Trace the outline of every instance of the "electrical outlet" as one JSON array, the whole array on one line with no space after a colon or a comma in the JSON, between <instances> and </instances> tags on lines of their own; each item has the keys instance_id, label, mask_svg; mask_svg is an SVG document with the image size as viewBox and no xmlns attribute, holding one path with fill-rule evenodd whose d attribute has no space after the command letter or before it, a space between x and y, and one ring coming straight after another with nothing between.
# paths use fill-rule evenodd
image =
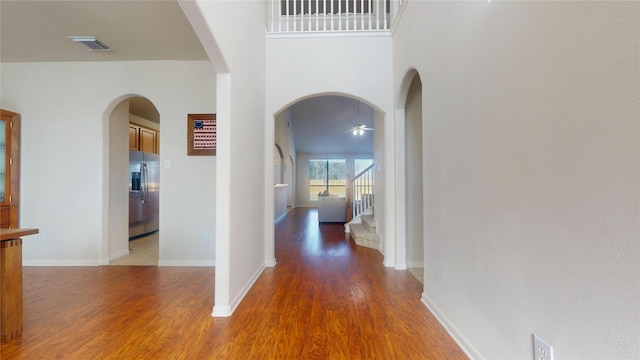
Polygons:
<instances>
[{"instance_id":1,"label":"electrical outlet","mask_svg":"<svg viewBox=\"0 0 640 360\"><path fill-rule=\"evenodd\" d=\"M45 235L44 233L40 233L39 235L39 239L38 239L40 244L44 244L46 240Z\"/></svg>"},{"instance_id":2,"label":"electrical outlet","mask_svg":"<svg viewBox=\"0 0 640 360\"><path fill-rule=\"evenodd\" d=\"M209 234L207 233L203 233L202 236L202 243L207 244L209 243Z\"/></svg>"},{"instance_id":3,"label":"electrical outlet","mask_svg":"<svg viewBox=\"0 0 640 360\"><path fill-rule=\"evenodd\" d=\"M548 344L539 338L535 335L533 335L534 351L534 360L553 360L553 348Z\"/></svg>"}]
</instances>

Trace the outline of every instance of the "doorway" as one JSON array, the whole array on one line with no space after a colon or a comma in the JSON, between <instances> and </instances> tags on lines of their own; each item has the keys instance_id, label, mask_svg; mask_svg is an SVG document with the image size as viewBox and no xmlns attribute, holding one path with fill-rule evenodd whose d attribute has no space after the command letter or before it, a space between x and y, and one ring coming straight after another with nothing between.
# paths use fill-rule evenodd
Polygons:
<instances>
[{"instance_id":1,"label":"doorway","mask_svg":"<svg viewBox=\"0 0 640 360\"><path fill-rule=\"evenodd\" d=\"M159 160L160 118L159 113L151 101L141 96L128 96L119 102L109 116L109 214L108 265L117 265L157 266L159 257L159 209L160 169Z\"/></svg>"},{"instance_id":2,"label":"doorway","mask_svg":"<svg viewBox=\"0 0 640 360\"><path fill-rule=\"evenodd\" d=\"M287 208L291 210L294 206L294 199L295 189L294 191L295 182L294 173L295 175L294 161L292 155L289 155L285 161L284 181L288 184L287 197Z\"/></svg>"},{"instance_id":3,"label":"doorway","mask_svg":"<svg viewBox=\"0 0 640 360\"><path fill-rule=\"evenodd\" d=\"M423 140L422 117L422 85L419 74L415 74L408 90L405 106L405 179L406 199L405 203L406 225L406 250L408 270L422 283L424 275L424 238L423 183Z\"/></svg>"},{"instance_id":4,"label":"doorway","mask_svg":"<svg viewBox=\"0 0 640 360\"><path fill-rule=\"evenodd\" d=\"M273 156L276 169L281 162L284 166L283 181L289 185L287 196L287 208L304 207L318 207L321 194L330 200L331 216L317 222L337 221L346 224L351 218L350 195L347 191L350 182L361 170L359 166L362 161L367 161L370 166L374 157L374 122L379 112L366 102L352 96L319 94L314 96L303 98L291 103L274 116L274 137L282 152ZM368 184L373 187L374 181Z\"/></svg>"}]
</instances>

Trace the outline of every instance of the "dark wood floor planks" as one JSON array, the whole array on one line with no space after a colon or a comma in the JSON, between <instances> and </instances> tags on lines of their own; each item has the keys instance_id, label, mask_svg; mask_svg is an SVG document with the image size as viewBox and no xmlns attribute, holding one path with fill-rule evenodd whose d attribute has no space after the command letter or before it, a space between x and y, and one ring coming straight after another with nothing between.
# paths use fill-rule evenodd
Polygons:
<instances>
[{"instance_id":1,"label":"dark wood floor planks","mask_svg":"<svg viewBox=\"0 0 640 360\"><path fill-rule=\"evenodd\" d=\"M422 286L409 272L384 268L379 251L355 246L345 233L342 224L318 224L316 209L296 208L276 226L276 267L266 269L230 318L212 318L214 268L134 267L24 267L24 329L22 337L1 346L2 360L17 359L466 359L465 355L420 301Z\"/></svg>"}]
</instances>

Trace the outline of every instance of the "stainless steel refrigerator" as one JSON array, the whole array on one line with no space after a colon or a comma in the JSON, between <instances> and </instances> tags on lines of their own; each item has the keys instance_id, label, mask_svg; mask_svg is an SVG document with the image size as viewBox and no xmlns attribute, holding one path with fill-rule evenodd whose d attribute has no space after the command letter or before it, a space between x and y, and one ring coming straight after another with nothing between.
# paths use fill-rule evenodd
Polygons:
<instances>
[{"instance_id":1,"label":"stainless steel refrigerator","mask_svg":"<svg viewBox=\"0 0 640 360\"><path fill-rule=\"evenodd\" d=\"M139 151L130 150L129 161L129 239L151 233L159 230L159 156L156 154L147 153Z\"/></svg>"}]
</instances>

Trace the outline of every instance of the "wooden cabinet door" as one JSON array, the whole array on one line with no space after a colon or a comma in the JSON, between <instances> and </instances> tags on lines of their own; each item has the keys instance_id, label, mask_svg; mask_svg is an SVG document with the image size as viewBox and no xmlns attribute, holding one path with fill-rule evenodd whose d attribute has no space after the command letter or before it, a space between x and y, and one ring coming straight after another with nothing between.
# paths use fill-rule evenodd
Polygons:
<instances>
[{"instance_id":1,"label":"wooden cabinet door","mask_svg":"<svg viewBox=\"0 0 640 360\"><path fill-rule=\"evenodd\" d=\"M149 153L159 154L159 131L152 129L133 123L129 123L129 150L136 150Z\"/></svg>"},{"instance_id":2,"label":"wooden cabinet door","mask_svg":"<svg viewBox=\"0 0 640 360\"><path fill-rule=\"evenodd\" d=\"M10 149L6 148L10 146L8 137L9 133L9 120L2 116L0 119L0 204L3 205L8 202L9 188L10 179L9 178L9 165Z\"/></svg>"},{"instance_id":3,"label":"wooden cabinet door","mask_svg":"<svg viewBox=\"0 0 640 360\"><path fill-rule=\"evenodd\" d=\"M9 206L1 206L0 209L0 228L5 228L5 229L10 227L10 215Z\"/></svg>"},{"instance_id":4,"label":"wooden cabinet door","mask_svg":"<svg viewBox=\"0 0 640 360\"><path fill-rule=\"evenodd\" d=\"M156 154L160 155L160 133L158 132L156 132L156 136L155 141L156 147L153 153Z\"/></svg>"},{"instance_id":5,"label":"wooden cabinet door","mask_svg":"<svg viewBox=\"0 0 640 360\"><path fill-rule=\"evenodd\" d=\"M18 228L19 222L19 200L20 196L19 192L20 156L20 115L9 111L0 109L0 123L3 127L0 133L0 145L2 148L0 152L0 175L2 178L0 182L2 189L0 189L0 203L2 210L0 211L2 227Z\"/></svg>"},{"instance_id":6,"label":"wooden cabinet door","mask_svg":"<svg viewBox=\"0 0 640 360\"><path fill-rule=\"evenodd\" d=\"M156 153L156 132L154 131L143 128L140 128L140 151L150 153Z\"/></svg>"},{"instance_id":7,"label":"wooden cabinet door","mask_svg":"<svg viewBox=\"0 0 640 360\"><path fill-rule=\"evenodd\" d=\"M129 126L129 149L132 150L138 150L139 148L139 127L131 124Z\"/></svg>"}]
</instances>

